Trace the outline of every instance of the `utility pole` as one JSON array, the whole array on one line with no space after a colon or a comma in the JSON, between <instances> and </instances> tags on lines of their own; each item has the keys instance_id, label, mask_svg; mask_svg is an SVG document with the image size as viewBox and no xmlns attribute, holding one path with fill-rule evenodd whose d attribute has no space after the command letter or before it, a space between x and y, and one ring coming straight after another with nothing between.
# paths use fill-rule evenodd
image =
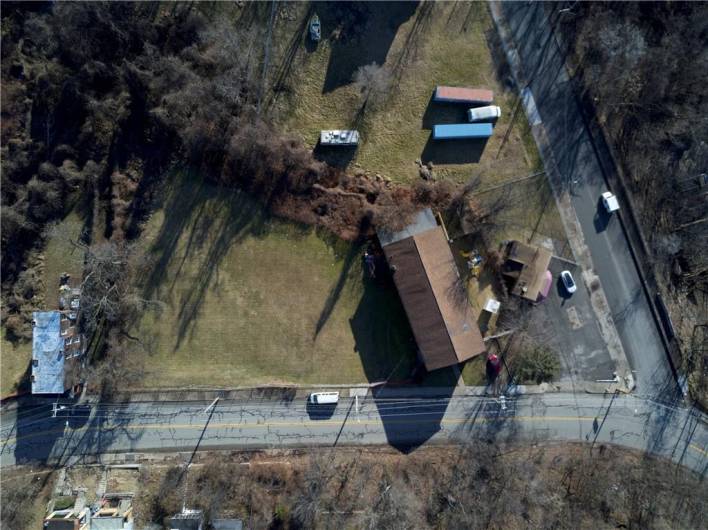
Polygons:
<instances>
[{"instance_id":1,"label":"utility pole","mask_svg":"<svg viewBox=\"0 0 708 530\"><path fill-rule=\"evenodd\" d=\"M595 427L597 424L597 417L593 422L594 434L595 434L590 450L591 454L593 448L605 422L614 401L618 395L620 391L616 390L613 394L610 402L603 417L602 421L596 429Z\"/></svg>"}]
</instances>

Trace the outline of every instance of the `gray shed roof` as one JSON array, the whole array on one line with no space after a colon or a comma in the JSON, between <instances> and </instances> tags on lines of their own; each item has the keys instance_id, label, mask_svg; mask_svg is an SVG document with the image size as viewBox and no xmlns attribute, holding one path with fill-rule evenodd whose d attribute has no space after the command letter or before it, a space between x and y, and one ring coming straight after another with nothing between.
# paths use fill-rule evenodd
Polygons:
<instances>
[{"instance_id":1,"label":"gray shed roof","mask_svg":"<svg viewBox=\"0 0 708 530\"><path fill-rule=\"evenodd\" d=\"M64 341L61 335L59 311L50 311L46 312L33 312L34 323L33 334L32 367L32 382L31 386L33 394L60 394L64 392L64 354L63 349Z\"/></svg>"},{"instance_id":2,"label":"gray shed roof","mask_svg":"<svg viewBox=\"0 0 708 530\"><path fill-rule=\"evenodd\" d=\"M212 526L214 530L243 530L243 523L241 519L214 519L212 522Z\"/></svg>"},{"instance_id":3,"label":"gray shed roof","mask_svg":"<svg viewBox=\"0 0 708 530\"><path fill-rule=\"evenodd\" d=\"M431 208L427 208L418 212L412 222L402 230L397 232L392 232L381 229L376 232L382 247L386 246L435 228L438 226Z\"/></svg>"},{"instance_id":4,"label":"gray shed roof","mask_svg":"<svg viewBox=\"0 0 708 530\"><path fill-rule=\"evenodd\" d=\"M98 518L94 517L91 520L91 530L128 530L133 528L133 524L132 521L125 522L123 517L102 517Z\"/></svg>"}]
</instances>

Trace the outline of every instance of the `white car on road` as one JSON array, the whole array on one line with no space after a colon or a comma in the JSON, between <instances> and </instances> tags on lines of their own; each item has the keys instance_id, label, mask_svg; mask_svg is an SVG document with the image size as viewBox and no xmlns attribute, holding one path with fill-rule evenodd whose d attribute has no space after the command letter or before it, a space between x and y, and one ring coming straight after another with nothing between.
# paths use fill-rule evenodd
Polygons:
<instances>
[{"instance_id":1,"label":"white car on road","mask_svg":"<svg viewBox=\"0 0 708 530\"><path fill-rule=\"evenodd\" d=\"M611 192L607 191L607 192L602 193L602 202L605 209L609 215L615 211L619 210L619 204L617 198Z\"/></svg>"}]
</instances>

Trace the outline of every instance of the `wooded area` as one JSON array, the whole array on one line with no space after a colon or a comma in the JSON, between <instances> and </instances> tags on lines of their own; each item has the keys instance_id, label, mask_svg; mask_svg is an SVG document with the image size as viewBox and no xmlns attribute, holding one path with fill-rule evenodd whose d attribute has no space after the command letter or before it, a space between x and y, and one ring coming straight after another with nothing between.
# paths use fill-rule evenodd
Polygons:
<instances>
[{"instance_id":1,"label":"wooded area","mask_svg":"<svg viewBox=\"0 0 708 530\"><path fill-rule=\"evenodd\" d=\"M708 135L708 97L704 82L708 75L708 50L705 45L708 28L708 6L702 2L600 3L563 2L552 6L550 15L557 27L561 43L566 45L571 67L582 88L581 100L603 130L631 194L643 235L649 246L659 289L668 307L684 356L682 370L689 374L689 383L696 396L705 406L708 402L708 347L700 330L707 325L708 303Z\"/></svg>"}]
</instances>

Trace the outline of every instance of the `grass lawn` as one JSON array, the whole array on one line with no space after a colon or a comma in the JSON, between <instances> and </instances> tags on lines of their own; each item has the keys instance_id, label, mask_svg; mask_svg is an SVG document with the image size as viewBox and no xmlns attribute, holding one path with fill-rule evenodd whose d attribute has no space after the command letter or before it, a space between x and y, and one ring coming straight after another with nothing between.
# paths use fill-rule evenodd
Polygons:
<instances>
[{"instance_id":1,"label":"grass lawn","mask_svg":"<svg viewBox=\"0 0 708 530\"><path fill-rule=\"evenodd\" d=\"M149 222L142 239L157 263L145 282L146 296L165 302L162 312L147 311L135 327L150 351L146 376L139 384L145 387L189 386L211 386L228 387L270 383L354 383L405 378L415 363L414 344L407 320L394 287L383 287L362 281L361 249L314 230L268 217L261 208L246 196L201 183L197 178L184 176Z\"/></svg>"},{"instance_id":2,"label":"grass lawn","mask_svg":"<svg viewBox=\"0 0 708 530\"><path fill-rule=\"evenodd\" d=\"M50 235L44 253L43 282L45 290L46 306L49 309L58 307L59 284L61 274L65 272L71 275L72 279L80 280L82 276L84 256L83 250L73 245L69 241L76 242L80 237L84 222L76 211L72 211L67 217L50 230Z\"/></svg>"},{"instance_id":3,"label":"grass lawn","mask_svg":"<svg viewBox=\"0 0 708 530\"><path fill-rule=\"evenodd\" d=\"M487 184L526 175L539 166L538 156L521 111L501 153L500 147L509 125L516 96L499 82L489 43L494 31L486 5L482 3L386 3L360 9L353 16L335 3L316 4L314 9L322 21L323 39L316 47L306 39L306 21L312 12L306 4L291 8L294 12L289 19L284 18L276 25L273 56L269 80L280 90L271 95L287 129L300 134L308 144L315 146L320 129L357 127L362 133L362 142L352 162L369 171L391 177L395 181L413 181L419 177L415 159L433 160L439 175L465 182L472 174L481 175ZM465 142L435 143L430 140L432 124L466 122L464 105L441 105L430 101L435 85L486 87L494 90L496 101L502 108L502 116L496 125L494 134L484 146ZM360 97L351 80L358 67L374 61L391 69L394 82L386 100L373 109L369 104L362 114Z\"/></svg>"},{"instance_id":4,"label":"grass lawn","mask_svg":"<svg viewBox=\"0 0 708 530\"><path fill-rule=\"evenodd\" d=\"M0 367L0 396L4 397L10 394L17 392L19 384L23 379L30 363L32 347L30 342L13 343L6 338L4 328L2 331L2 339L0 343L1 354Z\"/></svg>"},{"instance_id":5,"label":"grass lawn","mask_svg":"<svg viewBox=\"0 0 708 530\"><path fill-rule=\"evenodd\" d=\"M387 176L398 182L412 182L419 179L416 159L433 160L437 174L463 183L473 176L481 176L481 189L486 189L541 171L542 165L523 108L514 113L519 97L498 80L505 77L503 62L494 59L496 35L486 5L482 3L419 3L383 3L351 13L335 3L287 5L289 16L280 18L274 29L273 52L268 79L277 90L271 93L268 100L282 120L285 128L303 137L306 143L315 147L320 129L354 127L362 131L362 143L350 161L344 156L324 157ZM509 193L510 206L505 215L505 228L494 235L498 241L514 238L535 243L551 239L560 254L566 242L565 233L545 174L479 196L481 201L491 200L500 193ZM455 142L435 144L430 141L431 124L465 121L465 105L445 106L431 102L432 90L438 84L487 87L494 90L503 115L477 161L478 146ZM395 81L388 97L379 105L360 114L361 100L351 78L358 67L373 62L385 65L393 71ZM323 39L316 47L307 38L307 21L315 10L322 21Z\"/></svg>"},{"instance_id":6,"label":"grass lawn","mask_svg":"<svg viewBox=\"0 0 708 530\"><path fill-rule=\"evenodd\" d=\"M73 211L64 219L58 223L50 230L47 244L43 252L42 286L45 303L36 310L58 308L59 280L61 273L66 272L77 278L81 278L83 263L83 254L79 249L71 245L68 241L72 240L76 241L81 233L83 222L79 215ZM31 341L15 343L8 341L2 329L0 373L0 397L16 392L25 375L29 375L28 367L30 362L32 348Z\"/></svg>"}]
</instances>

